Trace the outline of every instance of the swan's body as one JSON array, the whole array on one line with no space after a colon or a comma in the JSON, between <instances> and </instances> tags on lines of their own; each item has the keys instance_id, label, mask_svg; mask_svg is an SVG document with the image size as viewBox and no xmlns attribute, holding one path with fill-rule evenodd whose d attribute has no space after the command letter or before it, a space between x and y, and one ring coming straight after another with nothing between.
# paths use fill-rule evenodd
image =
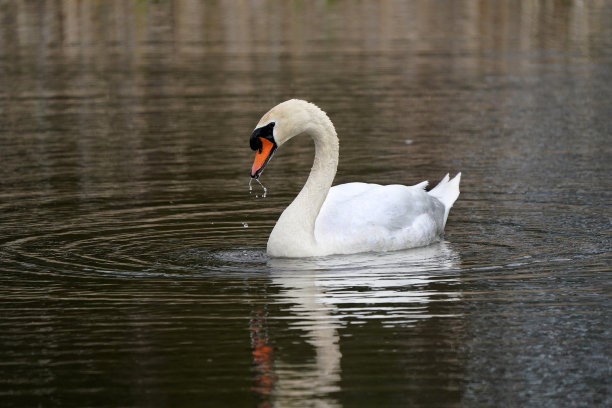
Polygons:
<instances>
[{"instance_id":1,"label":"swan's body","mask_svg":"<svg viewBox=\"0 0 612 408\"><path fill-rule=\"evenodd\" d=\"M309 177L299 194L280 216L268 240L267 251L269 255L281 257L299 257L395 250L428 245L438 240L442 234L449 211L459 194L460 173L450 181L448 175L431 191L425 192L426 181L413 186L351 183L331 187L338 165L338 139L333 125L325 113L313 104L299 100L289 100L276 106L263 116L251 137L251 148L258 151L251 172L251 177L258 178L278 146L297 135L305 133L313 138L315 145L315 158Z\"/></svg>"}]
</instances>

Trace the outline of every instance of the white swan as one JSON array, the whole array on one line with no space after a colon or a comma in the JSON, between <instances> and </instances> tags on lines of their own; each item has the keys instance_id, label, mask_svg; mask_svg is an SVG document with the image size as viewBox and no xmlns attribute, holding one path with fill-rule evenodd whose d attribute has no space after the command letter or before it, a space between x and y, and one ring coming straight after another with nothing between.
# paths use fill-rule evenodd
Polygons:
<instances>
[{"instance_id":1,"label":"white swan","mask_svg":"<svg viewBox=\"0 0 612 408\"><path fill-rule=\"evenodd\" d=\"M338 139L333 124L325 113L312 103L293 99L277 105L263 116L250 137L250 146L256 153L250 177L258 179L277 148L293 137L305 133L314 139L315 149L314 163L307 181L298 195L280 216L269 238L267 245L268 254L275 257L301 257L356 253L372 251L388 251L427 245L438 240L443 232L449 211L459 194L460 172L450 181L448 173L438 185L429 192L425 191L427 180L414 186L349 183L331 187L337 168L339 154Z\"/></svg>"}]
</instances>

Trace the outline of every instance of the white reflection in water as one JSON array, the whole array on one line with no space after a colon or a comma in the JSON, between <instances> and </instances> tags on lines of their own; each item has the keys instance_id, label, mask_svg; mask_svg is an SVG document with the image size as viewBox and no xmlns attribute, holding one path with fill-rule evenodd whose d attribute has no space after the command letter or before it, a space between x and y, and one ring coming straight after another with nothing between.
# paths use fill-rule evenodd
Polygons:
<instances>
[{"instance_id":1,"label":"white reflection in water","mask_svg":"<svg viewBox=\"0 0 612 408\"><path fill-rule=\"evenodd\" d=\"M427 288L434 281L447 283L445 287L459 281L456 273L459 260L457 253L444 241L431 246L403 251L376 254L370 253L347 256L301 259L269 259L272 282L282 288L276 300L280 304L289 305L287 310L292 318L290 327L305 331L305 339L315 349L315 360L307 364L298 366L275 359L273 396L278 406L290 406L298 402L304 404L304 398L309 398L318 406L340 406L327 394L339 390L341 367L340 337L338 330L348 324L359 324L368 319L378 319L385 325L402 325L413 324L416 320L432 316L427 305L435 294L437 302L443 299L450 302L459 298L458 290L442 292Z\"/></svg>"}]
</instances>

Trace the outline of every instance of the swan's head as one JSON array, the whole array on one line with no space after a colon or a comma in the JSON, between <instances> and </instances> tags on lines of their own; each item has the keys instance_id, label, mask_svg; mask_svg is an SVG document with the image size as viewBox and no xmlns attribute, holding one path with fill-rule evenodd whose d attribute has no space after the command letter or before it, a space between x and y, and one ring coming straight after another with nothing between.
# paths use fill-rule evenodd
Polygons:
<instances>
[{"instance_id":1,"label":"swan's head","mask_svg":"<svg viewBox=\"0 0 612 408\"><path fill-rule=\"evenodd\" d=\"M250 138L250 146L252 150L256 151L255 158L251 171L250 176L257 179L263 171L265 167L272 157L278 146L274 136L274 129L277 124L273 121L263 126L257 127L253 132Z\"/></svg>"},{"instance_id":2,"label":"swan's head","mask_svg":"<svg viewBox=\"0 0 612 408\"><path fill-rule=\"evenodd\" d=\"M276 106L266 113L261 119L250 137L250 146L256 153L250 175L253 178L259 178L264 169L274 154L277 148L293 137L305 131L308 124L311 120L311 111L313 107L319 110L316 106L305 101L292 99L284 102Z\"/></svg>"}]
</instances>

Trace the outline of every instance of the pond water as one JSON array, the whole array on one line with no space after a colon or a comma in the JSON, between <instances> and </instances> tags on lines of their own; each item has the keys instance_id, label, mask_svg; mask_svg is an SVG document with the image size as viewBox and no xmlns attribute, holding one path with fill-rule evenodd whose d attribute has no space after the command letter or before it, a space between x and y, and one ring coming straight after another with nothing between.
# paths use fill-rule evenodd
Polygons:
<instances>
[{"instance_id":1,"label":"pond water","mask_svg":"<svg viewBox=\"0 0 612 408\"><path fill-rule=\"evenodd\" d=\"M186 1L128 2L0 2L0 406L232 406L289 407L500 406L612 406L612 231L612 4L606 1L394 2L214 2ZM429 247L396 252L292 260L268 258L264 248L273 224L304 183L313 159L312 141L298 138L280 148L261 179L269 192L264 199L257 184L250 195L248 174L254 156L247 139L261 115L275 104L294 97L310 100L328 112L340 136L341 154L336 183L355 181L414 184L462 171L461 194L449 216L444 240Z\"/></svg>"}]
</instances>

